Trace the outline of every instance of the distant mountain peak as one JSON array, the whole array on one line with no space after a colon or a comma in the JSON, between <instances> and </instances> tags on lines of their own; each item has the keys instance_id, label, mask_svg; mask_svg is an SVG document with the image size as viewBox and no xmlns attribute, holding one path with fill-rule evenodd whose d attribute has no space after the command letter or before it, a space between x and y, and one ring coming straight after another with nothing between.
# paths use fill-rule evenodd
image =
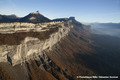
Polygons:
<instances>
[{"instance_id":1,"label":"distant mountain peak","mask_svg":"<svg viewBox=\"0 0 120 80\"><path fill-rule=\"evenodd\" d=\"M31 14L40 14L39 11L34 12L30 13Z\"/></svg>"},{"instance_id":2,"label":"distant mountain peak","mask_svg":"<svg viewBox=\"0 0 120 80\"><path fill-rule=\"evenodd\" d=\"M26 16L20 19L21 22L49 22L51 20L49 19L43 15L38 12L40 11L35 11L37 12L32 12Z\"/></svg>"}]
</instances>

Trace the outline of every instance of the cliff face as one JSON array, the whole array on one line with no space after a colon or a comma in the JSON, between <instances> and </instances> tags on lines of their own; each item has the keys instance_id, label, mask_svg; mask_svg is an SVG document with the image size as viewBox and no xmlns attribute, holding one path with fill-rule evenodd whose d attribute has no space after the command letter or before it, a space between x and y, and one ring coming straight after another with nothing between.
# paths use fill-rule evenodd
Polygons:
<instances>
[{"instance_id":1,"label":"cliff face","mask_svg":"<svg viewBox=\"0 0 120 80\"><path fill-rule=\"evenodd\" d=\"M68 21L63 21L44 23L22 23L18 22L12 23L0 23L0 70L4 71L2 72L4 76L0 76L1 79L20 80L40 80L38 79L47 80L57 80L55 79L62 80L71 80L76 79L77 74L78 75L91 75L95 74L90 69L86 68L83 61L76 57L76 55L81 54L88 54L93 53L93 50L88 46L90 42L87 31L88 31L88 28L80 23L75 23L70 20ZM5 74L9 74L6 77Z\"/></svg>"},{"instance_id":2,"label":"cliff face","mask_svg":"<svg viewBox=\"0 0 120 80\"><path fill-rule=\"evenodd\" d=\"M1 23L0 25L1 31L0 35L1 40L0 53L0 62L5 62L9 61L8 58L9 56L10 62L13 65L19 64L23 64L21 63L27 61L30 59L34 58L39 55L42 55L44 52L44 50L51 50L53 45L54 45L67 35L71 28L73 28L73 25L69 25L72 24L69 20L68 22L55 22L39 24L25 23ZM6 38L7 36L8 35L9 35L7 40L3 38ZM19 39L23 37L25 38L23 39ZM17 38L18 39L14 41L15 38ZM3 43L2 40L5 41L3 45ZM43 37L40 37L44 35L44 39ZM9 44L9 43L13 43L14 44ZM28 32L29 34L26 33ZM34 33L33 35L31 34ZM8 42L11 41L13 42ZM22 37L21 35L22 33ZM14 43L15 41L15 45ZM42 34L39 34L40 33ZM47 33L49 34L46 34ZM16 44L17 43L19 44Z\"/></svg>"}]
</instances>

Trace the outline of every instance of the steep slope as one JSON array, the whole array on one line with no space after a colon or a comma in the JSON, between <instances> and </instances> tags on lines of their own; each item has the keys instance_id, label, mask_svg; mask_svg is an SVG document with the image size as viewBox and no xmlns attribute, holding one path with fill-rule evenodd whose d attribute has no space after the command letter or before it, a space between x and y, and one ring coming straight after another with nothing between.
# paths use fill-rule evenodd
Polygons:
<instances>
[{"instance_id":1,"label":"steep slope","mask_svg":"<svg viewBox=\"0 0 120 80\"><path fill-rule=\"evenodd\" d=\"M84 62L79 58L76 56L80 54L83 55L87 54L90 55L94 53L94 50L89 47L93 44L91 44L91 40L89 38L89 32L88 27L78 22L73 18L69 18L67 21L63 21L44 23L18 23L20 22L14 23L1 23L0 26L0 62L1 70L3 70L2 75L0 75L0 78L3 79L19 80L23 79L28 80L40 80L38 79L45 80L49 80L47 79L54 80L75 80L78 75L93 75L95 74L91 69L87 68ZM6 74L10 76L10 77L5 76L1 76L4 74L5 75Z\"/></svg>"},{"instance_id":2,"label":"steep slope","mask_svg":"<svg viewBox=\"0 0 120 80\"><path fill-rule=\"evenodd\" d=\"M30 55L32 57L36 55L39 54L41 55L43 51L43 50L48 49L50 50L54 44L55 44L60 41L61 38L65 37L73 26L72 26L70 21L66 22L59 22L44 23L44 24L42 23L38 24L28 23L1 23L1 27L0 42L1 46L0 48L2 49L1 53L5 53L0 55L4 56L3 57L8 55L11 59L12 59L12 64L17 64L18 62L18 64L22 62L27 59L28 59L28 56L30 59ZM5 46L5 44L8 47L7 50L3 50L7 48ZM9 55L7 54L11 54ZM34 53L35 55L33 55ZM52 42L53 41L55 42ZM1 60L2 62L2 59Z\"/></svg>"},{"instance_id":3,"label":"steep slope","mask_svg":"<svg viewBox=\"0 0 120 80\"><path fill-rule=\"evenodd\" d=\"M94 71L88 68L87 65L79 56L81 55L85 56L83 55L91 55L95 53L95 51L90 47L92 46L91 42L92 42L89 37L89 33L88 29L89 29L88 27L80 23L74 22L76 23L72 22L74 23L74 28L72 28L68 35L69 36L65 36L67 37L63 39L52 48L54 49L50 52L51 51L47 51L47 55L49 55L52 60L59 66L64 70L68 72L68 73L72 73L72 77L73 75L75 80L76 78L76 76L79 75L97 75ZM50 54L51 53L53 54Z\"/></svg>"},{"instance_id":4,"label":"steep slope","mask_svg":"<svg viewBox=\"0 0 120 80\"><path fill-rule=\"evenodd\" d=\"M25 76L24 77L24 79L30 79L28 78L36 79L40 77L37 77L37 73L35 76L36 71L34 71L36 68L39 69L38 67L40 67L39 73L43 72L47 77L49 74L49 77L53 75L54 77L50 77L54 79L55 76L55 78L60 79L60 78L61 77L65 78L65 79L70 77L52 61L51 60L45 53L45 50L52 50L52 46L54 45L67 35L70 30L73 26L70 20L67 22L59 22L41 23L34 24L32 23L1 23L0 28L1 28L0 32L0 62L10 63L9 65L7 64L9 67L4 67L5 64L2 64L3 71L4 70L6 70L11 74L15 76L11 76L16 80L18 80L19 75ZM27 71L28 69L28 73L22 74L20 74L22 70ZM24 67L20 67L19 64L26 66ZM18 67L12 67L13 66L17 66L18 64ZM16 71L18 71L19 72L17 75ZM21 68L20 72L19 68ZM30 74L28 74L29 72L30 70ZM5 76L1 76L2 78ZM11 72L12 70L12 74ZM57 76L61 76L59 77ZM19 79L21 79L20 77ZM44 80L44 77L43 78Z\"/></svg>"}]
</instances>

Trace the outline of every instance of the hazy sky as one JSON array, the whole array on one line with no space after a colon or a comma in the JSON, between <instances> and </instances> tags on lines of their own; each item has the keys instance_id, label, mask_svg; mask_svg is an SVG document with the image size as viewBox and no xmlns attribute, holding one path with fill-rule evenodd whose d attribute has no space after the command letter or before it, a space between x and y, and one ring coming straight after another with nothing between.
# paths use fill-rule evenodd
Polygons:
<instances>
[{"instance_id":1,"label":"hazy sky","mask_svg":"<svg viewBox=\"0 0 120 80\"><path fill-rule=\"evenodd\" d=\"M0 14L5 14L9 15L12 14L16 14L18 16L22 17L26 15L31 12L33 12L39 10L40 13L51 19L56 18L66 17L75 16L78 21L83 22L120 22L120 0L0 0Z\"/></svg>"}]
</instances>

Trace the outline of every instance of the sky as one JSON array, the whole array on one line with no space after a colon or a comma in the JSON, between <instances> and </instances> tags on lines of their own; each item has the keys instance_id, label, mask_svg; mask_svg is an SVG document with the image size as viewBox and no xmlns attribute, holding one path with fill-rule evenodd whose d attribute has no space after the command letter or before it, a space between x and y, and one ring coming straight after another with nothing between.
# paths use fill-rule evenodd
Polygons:
<instances>
[{"instance_id":1,"label":"sky","mask_svg":"<svg viewBox=\"0 0 120 80\"><path fill-rule=\"evenodd\" d=\"M60 18L64 18L68 17L73 16L79 21L85 23L97 22L101 22L105 23L110 22L116 23L120 22L120 0L0 0L0 14L5 15L15 14L20 17L24 17L26 15L32 12L38 11L45 16L51 19Z\"/></svg>"}]
</instances>

